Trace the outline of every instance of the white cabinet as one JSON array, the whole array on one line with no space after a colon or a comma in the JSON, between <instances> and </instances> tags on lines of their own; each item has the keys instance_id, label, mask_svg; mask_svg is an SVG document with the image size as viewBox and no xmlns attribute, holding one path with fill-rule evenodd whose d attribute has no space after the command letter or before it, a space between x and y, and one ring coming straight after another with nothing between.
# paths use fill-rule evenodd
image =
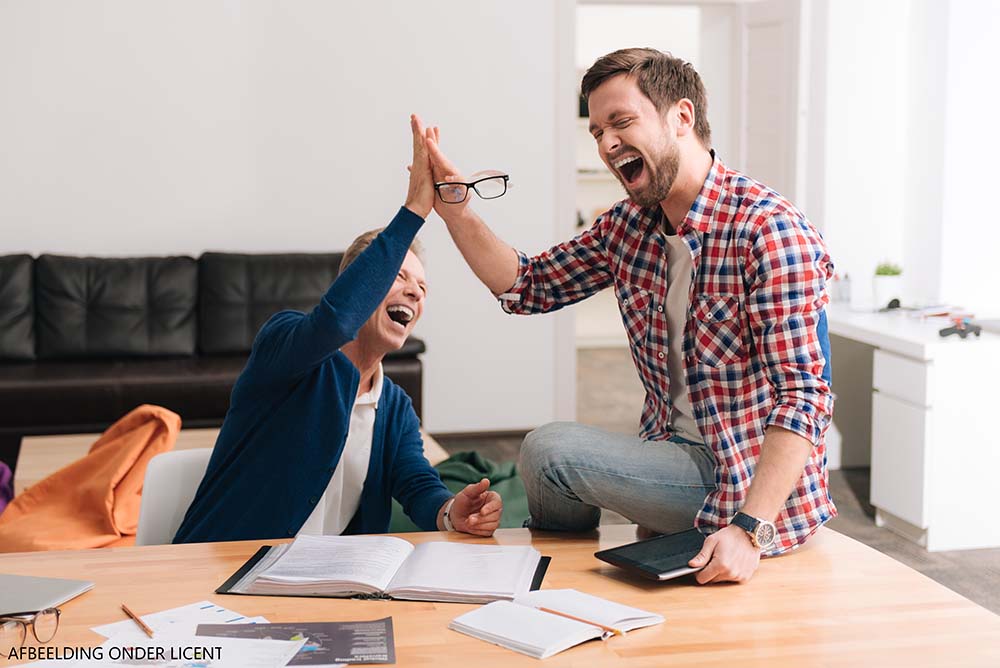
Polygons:
<instances>
[{"instance_id":1,"label":"white cabinet","mask_svg":"<svg viewBox=\"0 0 1000 668\"><path fill-rule=\"evenodd\" d=\"M881 511L887 512L921 529L926 529L928 525L927 500L927 472L928 437L932 417L930 409L913 405L888 395L874 391L873 399L872 439L879 445L872 450L871 473L871 503Z\"/></svg>"},{"instance_id":2,"label":"white cabinet","mask_svg":"<svg viewBox=\"0 0 1000 668\"><path fill-rule=\"evenodd\" d=\"M1000 336L987 334L965 340L938 337L937 330L948 323L914 320L903 314L856 313L833 306L829 311L830 333L874 346L872 383L871 502L876 509L876 523L909 538L933 551L1000 546L1000 478L1000 392L996 389L1000 371ZM836 392L836 362L834 358L834 388Z\"/></svg>"}]
</instances>

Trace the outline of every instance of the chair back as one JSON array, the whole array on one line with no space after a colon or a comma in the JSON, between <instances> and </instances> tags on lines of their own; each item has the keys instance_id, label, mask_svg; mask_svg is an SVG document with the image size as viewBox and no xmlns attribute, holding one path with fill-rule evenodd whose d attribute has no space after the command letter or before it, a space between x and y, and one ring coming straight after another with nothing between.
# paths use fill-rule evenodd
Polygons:
<instances>
[{"instance_id":1,"label":"chair back","mask_svg":"<svg viewBox=\"0 0 1000 668\"><path fill-rule=\"evenodd\" d=\"M136 540L135 545L158 545L171 543L192 501L207 468L212 451L211 447L167 452L159 455L150 460L145 474Z\"/></svg>"}]
</instances>

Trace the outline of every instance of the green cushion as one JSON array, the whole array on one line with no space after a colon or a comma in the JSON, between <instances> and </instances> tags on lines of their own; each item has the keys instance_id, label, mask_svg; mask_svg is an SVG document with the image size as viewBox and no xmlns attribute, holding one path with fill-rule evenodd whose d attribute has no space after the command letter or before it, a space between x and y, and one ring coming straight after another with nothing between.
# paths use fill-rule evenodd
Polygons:
<instances>
[{"instance_id":1,"label":"green cushion","mask_svg":"<svg viewBox=\"0 0 1000 668\"><path fill-rule=\"evenodd\" d=\"M483 457L478 452L460 452L439 463L436 467L445 485L454 493L461 491L466 485L480 481L484 477L489 479L491 484L490 489L500 494L505 503L500 528L520 528L528 517L528 509L525 489L513 463L497 464ZM421 531L405 514L397 501L393 500L392 507L392 514L389 531L393 533Z\"/></svg>"}]
</instances>

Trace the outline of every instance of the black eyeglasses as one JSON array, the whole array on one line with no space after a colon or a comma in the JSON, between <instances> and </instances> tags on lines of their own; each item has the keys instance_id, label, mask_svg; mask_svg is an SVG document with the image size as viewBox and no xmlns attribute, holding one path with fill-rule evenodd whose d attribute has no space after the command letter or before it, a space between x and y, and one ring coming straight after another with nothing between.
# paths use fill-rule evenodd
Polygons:
<instances>
[{"instance_id":1,"label":"black eyeglasses","mask_svg":"<svg viewBox=\"0 0 1000 668\"><path fill-rule=\"evenodd\" d=\"M35 638L40 644L48 643L55 635L58 628L61 611L57 608L49 608L36 612L29 612L0 616L0 649L7 650L11 648L19 648L23 646L27 636L27 630L29 625Z\"/></svg>"},{"instance_id":2,"label":"black eyeglasses","mask_svg":"<svg viewBox=\"0 0 1000 668\"><path fill-rule=\"evenodd\" d=\"M471 182L444 182L436 183L434 187L442 201L446 203L462 203L466 198L471 187L481 199L493 199L503 196L508 188L509 175L503 174L494 174L483 177Z\"/></svg>"}]
</instances>

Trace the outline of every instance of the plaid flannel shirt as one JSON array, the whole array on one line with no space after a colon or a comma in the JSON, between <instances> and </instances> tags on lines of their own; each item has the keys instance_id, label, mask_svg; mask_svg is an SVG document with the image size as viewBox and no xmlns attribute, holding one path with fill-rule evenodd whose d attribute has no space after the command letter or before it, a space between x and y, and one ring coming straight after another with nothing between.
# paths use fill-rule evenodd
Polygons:
<instances>
[{"instance_id":1,"label":"plaid flannel shirt","mask_svg":"<svg viewBox=\"0 0 1000 668\"><path fill-rule=\"evenodd\" d=\"M820 235L792 204L764 185L726 168L716 156L702 189L684 220L676 228L693 254L693 278L683 347L688 391L700 433L716 458L716 489L707 496L695 524L713 531L728 525L745 502L767 427L773 425L801 435L814 445L802 475L776 521L777 540L769 555L794 548L837 513L828 492L825 433L831 419L833 399L828 381L824 379L825 360L818 331L833 266ZM592 227L575 238L530 259L520 252L520 275L510 290L498 298L508 313L525 314L554 311L611 286L615 291L634 361L647 394L641 418L641 436L648 440L667 440L672 434L665 309L667 286L667 249L663 234L664 215L659 207L643 208L625 199L600 216Z\"/></svg>"}]
</instances>

